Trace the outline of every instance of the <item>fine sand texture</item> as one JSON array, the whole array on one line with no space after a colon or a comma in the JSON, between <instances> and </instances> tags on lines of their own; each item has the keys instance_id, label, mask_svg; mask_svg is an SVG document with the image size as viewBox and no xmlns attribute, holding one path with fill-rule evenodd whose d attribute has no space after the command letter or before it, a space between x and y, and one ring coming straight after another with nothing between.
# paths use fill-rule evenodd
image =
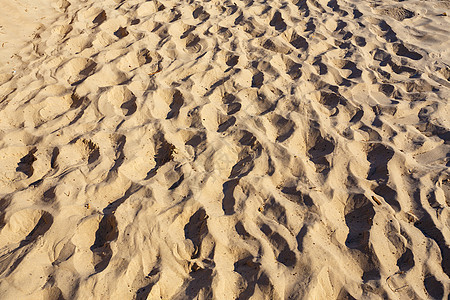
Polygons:
<instances>
[{"instance_id":1,"label":"fine sand texture","mask_svg":"<svg viewBox=\"0 0 450 300\"><path fill-rule=\"evenodd\" d=\"M450 0L271 0L1 0L0 15L0 299L326 299L450 299L450 37Z\"/></svg>"}]
</instances>

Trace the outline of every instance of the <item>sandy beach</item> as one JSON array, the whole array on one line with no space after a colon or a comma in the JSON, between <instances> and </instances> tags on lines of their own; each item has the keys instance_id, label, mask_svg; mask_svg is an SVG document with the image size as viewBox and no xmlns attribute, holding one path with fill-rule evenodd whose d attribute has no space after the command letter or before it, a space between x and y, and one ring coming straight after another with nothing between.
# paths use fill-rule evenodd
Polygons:
<instances>
[{"instance_id":1,"label":"sandy beach","mask_svg":"<svg viewBox=\"0 0 450 300\"><path fill-rule=\"evenodd\" d=\"M351 0L180 0L2 0L0 16L0 299L139 299L450 299L450 0L363 1Z\"/></svg>"}]
</instances>

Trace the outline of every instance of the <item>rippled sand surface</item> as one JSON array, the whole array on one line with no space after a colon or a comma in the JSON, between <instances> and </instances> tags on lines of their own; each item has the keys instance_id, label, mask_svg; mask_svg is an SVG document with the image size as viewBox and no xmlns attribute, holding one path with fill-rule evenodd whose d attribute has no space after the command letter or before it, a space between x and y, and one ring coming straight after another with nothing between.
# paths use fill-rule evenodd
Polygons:
<instances>
[{"instance_id":1,"label":"rippled sand surface","mask_svg":"<svg viewBox=\"0 0 450 300\"><path fill-rule=\"evenodd\" d=\"M0 18L0 299L448 299L450 290L450 162L450 82L449 1L305 0L267 1L72 0L34 1L4 0Z\"/></svg>"}]
</instances>

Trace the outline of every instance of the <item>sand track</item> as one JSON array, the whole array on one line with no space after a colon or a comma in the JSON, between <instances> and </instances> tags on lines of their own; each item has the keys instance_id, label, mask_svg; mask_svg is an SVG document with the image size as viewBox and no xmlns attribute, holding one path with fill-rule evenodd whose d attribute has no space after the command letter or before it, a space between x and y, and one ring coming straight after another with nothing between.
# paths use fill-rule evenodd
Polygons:
<instances>
[{"instance_id":1,"label":"sand track","mask_svg":"<svg viewBox=\"0 0 450 300\"><path fill-rule=\"evenodd\" d=\"M450 227L449 134L450 58L448 1L307 0L277 1L62 0L45 3L10 1L4 7L14 19L0 18L0 294L3 299L415 299L448 299L450 291Z\"/></svg>"}]
</instances>

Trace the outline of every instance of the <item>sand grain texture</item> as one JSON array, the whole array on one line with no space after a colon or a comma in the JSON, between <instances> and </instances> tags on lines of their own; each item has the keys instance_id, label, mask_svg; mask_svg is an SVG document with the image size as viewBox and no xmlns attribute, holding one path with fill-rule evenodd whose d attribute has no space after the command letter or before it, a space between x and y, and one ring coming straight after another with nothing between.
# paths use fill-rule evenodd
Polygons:
<instances>
[{"instance_id":1,"label":"sand grain texture","mask_svg":"<svg viewBox=\"0 0 450 300\"><path fill-rule=\"evenodd\" d=\"M330 0L256 1L81 0L35 1L4 0L0 22L0 299L448 299L450 291L450 183L449 179L450 127L449 1L382 1Z\"/></svg>"}]
</instances>

